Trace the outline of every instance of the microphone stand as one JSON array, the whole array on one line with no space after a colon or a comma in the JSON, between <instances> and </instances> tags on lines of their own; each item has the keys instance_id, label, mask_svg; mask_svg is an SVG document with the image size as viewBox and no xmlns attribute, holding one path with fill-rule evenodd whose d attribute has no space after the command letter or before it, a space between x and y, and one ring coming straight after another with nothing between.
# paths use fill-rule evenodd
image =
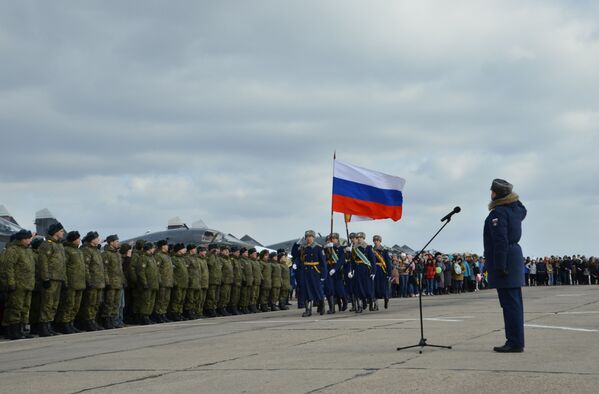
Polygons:
<instances>
[{"instance_id":1,"label":"microphone stand","mask_svg":"<svg viewBox=\"0 0 599 394\"><path fill-rule=\"evenodd\" d=\"M434 347L439 348L452 349L452 346L447 346L428 344L426 338L424 338L423 322L422 301L422 292L423 288L422 273L421 275L419 287L419 302L420 324L420 330L421 336L420 340L418 344L404 347L398 347L397 351L413 348L420 347L419 353L422 354L423 348L426 347ZM448 216L446 222L428 242L416 255L413 260L415 260L423 253L426 248L437 236L447 225L451 220L451 216Z\"/></svg>"}]
</instances>

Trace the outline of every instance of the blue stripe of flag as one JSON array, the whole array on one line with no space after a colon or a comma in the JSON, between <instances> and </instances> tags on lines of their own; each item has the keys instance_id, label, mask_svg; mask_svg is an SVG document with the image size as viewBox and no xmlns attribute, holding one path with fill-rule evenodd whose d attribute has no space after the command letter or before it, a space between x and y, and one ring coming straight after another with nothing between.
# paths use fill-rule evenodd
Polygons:
<instances>
[{"instance_id":1,"label":"blue stripe of flag","mask_svg":"<svg viewBox=\"0 0 599 394\"><path fill-rule=\"evenodd\" d=\"M377 203L388 206L403 206L403 196L401 191L397 190L381 189L367 185L333 177L333 194L364 201Z\"/></svg>"}]
</instances>

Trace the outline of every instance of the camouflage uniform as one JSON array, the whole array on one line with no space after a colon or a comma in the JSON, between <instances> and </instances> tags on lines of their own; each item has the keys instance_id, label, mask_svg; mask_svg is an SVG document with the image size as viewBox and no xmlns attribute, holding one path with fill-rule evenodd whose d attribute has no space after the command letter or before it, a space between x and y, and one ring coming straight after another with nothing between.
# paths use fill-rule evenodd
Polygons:
<instances>
[{"instance_id":1,"label":"camouflage uniform","mask_svg":"<svg viewBox=\"0 0 599 394\"><path fill-rule=\"evenodd\" d=\"M2 289L7 291L7 301L5 307L2 323L3 326L12 326L12 328L22 330L23 326L28 323L32 292L35 285L35 258L31 249L19 242L15 242L5 250L0 258L0 264L2 267Z\"/></svg>"},{"instance_id":2,"label":"camouflage uniform","mask_svg":"<svg viewBox=\"0 0 599 394\"><path fill-rule=\"evenodd\" d=\"M189 280L186 257L182 255L175 255L172 257L173 265L173 271L174 277L173 288L171 294L171 299L168 310L170 320L180 321L182 318L182 312Z\"/></svg>"},{"instance_id":3,"label":"camouflage uniform","mask_svg":"<svg viewBox=\"0 0 599 394\"><path fill-rule=\"evenodd\" d=\"M68 287L66 280L65 253L63 245L58 241L50 239L43 242L38 251L38 259L36 267L36 274L42 285L40 293L39 316L36 312L38 319L35 323L49 323L54 320L60 298L60 294L63 283Z\"/></svg>"},{"instance_id":4,"label":"camouflage uniform","mask_svg":"<svg viewBox=\"0 0 599 394\"><path fill-rule=\"evenodd\" d=\"M159 271L160 284L154 308L154 314L156 315L160 322L166 321L165 317L167 312L171 297L171 293L173 285L173 263L170 255L162 251L157 251L154 255Z\"/></svg>"},{"instance_id":5,"label":"camouflage uniform","mask_svg":"<svg viewBox=\"0 0 599 394\"><path fill-rule=\"evenodd\" d=\"M251 297L251 302L250 307L253 313L258 312L259 300L260 291L263 278L262 273L262 265L260 261L256 259L251 259L252 268L253 276L253 287Z\"/></svg>"},{"instance_id":6,"label":"camouflage uniform","mask_svg":"<svg viewBox=\"0 0 599 394\"><path fill-rule=\"evenodd\" d=\"M270 261L272 273L272 286L270 294L270 298L269 302L271 310L279 310L278 306L280 295L282 283L281 266L278 262L276 256Z\"/></svg>"},{"instance_id":7,"label":"camouflage uniform","mask_svg":"<svg viewBox=\"0 0 599 394\"><path fill-rule=\"evenodd\" d=\"M185 316L190 319L196 319L199 317L197 308L199 303L201 288L201 280L200 263L197 254L190 255L189 254L186 259L186 264L188 275L188 283L184 306Z\"/></svg>"},{"instance_id":8,"label":"camouflage uniform","mask_svg":"<svg viewBox=\"0 0 599 394\"><path fill-rule=\"evenodd\" d=\"M215 316L215 310L217 306L218 298L219 291L222 280L222 263L220 259L215 252L210 252L208 256L207 262L209 271L209 285L206 298L205 307L209 316Z\"/></svg>"},{"instance_id":9,"label":"camouflage uniform","mask_svg":"<svg viewBox=\"0 0 599 394\"><path fill-rule=\"evenodd\" d=\"M159 274L156 261L150 250L146 250L140 257L136 264L137 284L139 290L137 301L138 305L136 309L140 316L140 322L145 325L150 323L149 316L153 312L157 292L159 288Z\"/></svg>"},{"instance_id":10,"label":"camouflage uniform","mask_svg":"<svg viewBox=\"0 0 599 394\"><path fill-rule=\"evenodd\" d=\"M260 260L260 263L262 271L262 281L260 291L260 309L264 312L270 311L269 304L270 297L270 293L272 288L272 265L269 261Z\"/></svg>"},{"instance_id":11,"label":"camouflage uniform","mask_svg":"<svg viewBox=\"0 0 599 394\"><path fill-rule=\"evenodd\" d=\"M90 243L86 242L81 249L84 257L85 269L85 276L86 288L83 294L82 301L78 316L81 321L94 323L101 303L101 293L105 286L106 279L103 260L100 251Z\"/></svg>"},{"instance_id":12,"label":"camouflage uniform","mask_svg":"<svg viewBox=\"0 0 599 394\"><path fill-rule=\"evenodd\" d=\"M101 314L104 319L111 320L106 323L111 327L110 321L112 321L116 318L118 311L120 292L123 287L125 278L122 269L122 257L117 250L109 246L107 246L103 254L103 260L106 278L105 293L103 309Z\"/></svg>"},{"instance_id":13,"label":"camouflage uniform","mask_svg":"<svg viewBox=\"0 0 599 394\"><path fill-rule=\"evenodd\" d=\"M198 256L198 260L200 268L200 294L197 307L198 315L202 316L205 304L207 292L209 285L209 272L207 260L208 259Z\"/></svg>"},{"instance_id":14,"label":"camouflage uniform","mask_svg":"<svg viewBox=\"0 0 599 394\"><path fill-rule=\"evenodd\" d=\"M73 322L79 311L83 294L86 287L86 283L85 279L86 273L86 267L83 253L75 243L67 242L64 245L66 260L66 274L69 286L63 289L61 293L61 297L55 321L60 324L64 324Z\"/></svg>"},{"instance_id":15,"label":"camouflage uniform","mask_svg":"<svg viewBox=\"0 0 599 394\"><path fill-rule=\"evenodd\" d=\"M228 306L231 296L231 292L232 286L234 282L234 276L233 265L231 257L221 256L222 268L222 283L220 291L220 298L218 304L218 310L220 314L221 314L226 316L230 314L224 309Z\"/></svg>"},{"instance_id":16,"label":"camouflage uniform","mask_svg":"<svg viewBox=\"0 0 599 394\"><path fill-rule=\"evenodd\" d=\"M290 274L290 268L288 267L286 259L282 258L279 262L281 269L281 276L282 280L281 283L281 287L279 301L279 308L283 310L289 309L287 305L289 294L290 289L291 291Z\"/></svg>"},{"instance_id":17,"label":"camouflage uniform","mask_svg":"<svg viewBox=\"0 0 599 394\"><path fill-rule=\"evenodd\" d=\"M241 265L242 279L242 283L240 299L240 304L241 310L245 313L249 313L248 307L250 306L251 296L253 292L253 288L254 278L252 268L252 264L250 260L243 256L240 260Z\"/></svg>"},{"instance_id":18,"label":"camouflage uniform","mask_svg":"<svg viewBox=\"0 0 599 394\"><path fill-rule=\"evenodd\" d=\"M228 307L229 312L234 315L238 315L239 313L238 308L240 303L240 299L242 282L242 264L239 256L232 256L231 260L233 267L233 283L231 291L231 296Z\"/></svg>"}]
</instances>

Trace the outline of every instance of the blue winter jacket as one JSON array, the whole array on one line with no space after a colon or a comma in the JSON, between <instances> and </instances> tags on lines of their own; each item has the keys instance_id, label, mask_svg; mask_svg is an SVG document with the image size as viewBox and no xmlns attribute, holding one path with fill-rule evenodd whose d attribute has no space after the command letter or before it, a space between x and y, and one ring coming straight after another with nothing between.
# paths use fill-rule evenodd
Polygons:
<instances>
[{"instance_id":1,"label":"blue winter jacket","mask_svg":"<svg viewBox=\"0 0 599 394\"><path fill-rule=\"evenodd\" d=\"M487 261L488 281L490 288L516 288L524 285L524 257L519 243L522 233L521 223L525 219L527 211L515 193L506 198L494 202L496 206L490 212L484 223L484 254Z\"/></svg>"}]
</instances>

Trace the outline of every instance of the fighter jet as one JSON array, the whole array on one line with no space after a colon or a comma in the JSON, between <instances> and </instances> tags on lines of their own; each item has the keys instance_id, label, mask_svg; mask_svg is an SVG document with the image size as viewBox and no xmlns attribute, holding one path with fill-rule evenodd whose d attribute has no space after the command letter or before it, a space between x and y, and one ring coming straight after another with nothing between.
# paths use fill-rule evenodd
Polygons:
<instances>
[{"instance_id":1,"label":"fighter jet","mask_svg":"<svg viewBox=\"0 0 599 394\"><path fill-rule=\"evenodd\" d=\"M8 211L4 205L0 205L0 251L4 248L5 244L8 243L11 235L23 229L22 228Z\"/></svg>"},{"instance_id":2,"label":"fighter jet","mask_svg":"<svg viewBox=\"0 0 599 394\"><path fill-rule=\"evenodd\" d=\"M151 232L123 241L132 245L138 240L143 240L147 242L156 242L160 240L167 240L170 244L181 243L188 244L192 243L200 246L206 246L211 243L215 243L219 245L235 246L239 247L250 248L254 246L242 241L230 234L225 233L221 231L207 228L203 221L194 222L191 228L184 223L178 216L169 220L165 231Z\"/></svg>"}]
</instances>

